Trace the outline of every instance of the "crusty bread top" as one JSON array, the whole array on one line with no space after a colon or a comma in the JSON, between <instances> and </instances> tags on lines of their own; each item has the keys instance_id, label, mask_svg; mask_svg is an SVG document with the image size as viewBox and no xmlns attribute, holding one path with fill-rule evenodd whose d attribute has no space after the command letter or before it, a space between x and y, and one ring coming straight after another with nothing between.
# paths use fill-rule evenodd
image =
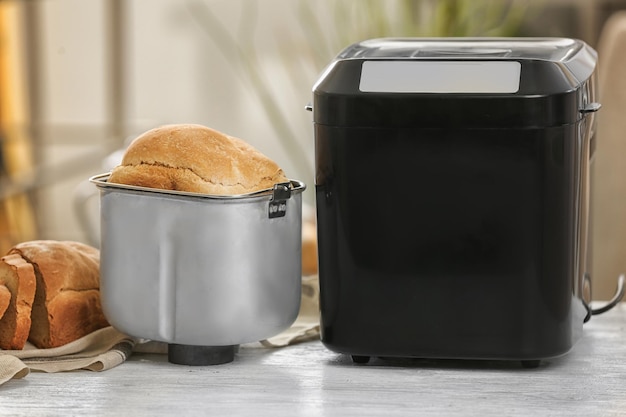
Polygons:
<instances>
[{"instance_id":1,"label":"crusty bread top","mask_svg":"<svg viewBox=\"0 0 626 417\"><path fill-rule=\"evenodd\" d=\"M113 169L108 182L161 189L192 192L215 195L231 195L244 194L271 188L277 183L288 181L281 168L274 162L246 142L204 126L192 124L177 124L162 126L145 132L134 140L126 150L121 165Z\"/></svg>"}]
</instances>

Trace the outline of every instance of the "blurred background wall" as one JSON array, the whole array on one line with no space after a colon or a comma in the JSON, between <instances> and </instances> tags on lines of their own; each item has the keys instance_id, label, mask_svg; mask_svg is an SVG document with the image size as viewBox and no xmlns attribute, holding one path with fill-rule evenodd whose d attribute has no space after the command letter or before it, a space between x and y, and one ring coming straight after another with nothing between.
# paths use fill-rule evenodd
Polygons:
<instances>
[{"instance_id":1,"label":"blurred background wall","mask_svg":"<svg viewBox=\"0 0 626 417\"><path fill-rule=\"evenodd\" d=\"M137 134L164 123L200 123L242 138L277 161L291 177L303 180L310 186L304 201L313 205L313 140L311 114L303 109L311 97L311 87L327 62L344 47L353 42L377 36L563 36L581 38L596 48L605 22L615 12L626 7L626 0L323 0L17 0L1 0L2 50L6 53L11 32L18 41L12 47L24 76L5 80L0 89L9 102L21 102L23 113L3 118L3 161L9 161L10 144L27 156L18 168L5 163L0 180L4 214L0 211L0 243L5 247L27 238L70 239L94 243L97 199L92 198L94 187L86 181L92 175L109 170L119 157L119 151ZM613 266L593 289L595 298L608 298L613 291L615 271L626 267L619 251L611 255ZM599 206L613 204L605 196Z\"/></svg>"}]
</instances>

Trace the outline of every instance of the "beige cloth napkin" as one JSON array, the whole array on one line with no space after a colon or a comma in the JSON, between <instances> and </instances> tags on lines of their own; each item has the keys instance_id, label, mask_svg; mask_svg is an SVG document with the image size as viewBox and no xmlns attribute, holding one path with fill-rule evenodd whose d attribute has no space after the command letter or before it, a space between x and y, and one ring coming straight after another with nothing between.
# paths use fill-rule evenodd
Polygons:
<instances>
[{"instance_id":1,"label":"beige cloth napkin","mask_svg":"<svg viewBox=\"0 0 626 417\"><path fill-rule=\"evenodd\" d=\"M0 385L13 378L23 378L32 371L57 372L84 369L95 371L103 371L114 367L124 362L130 355L137 341L109 326L91 333L79 339L60 347L47 349L38 349L28 342L23 350L0 350Z\"/></svg>"},{"instance_id":2,"label":"beige cloth napkin","mask_svg":"<svg viewBox=\"0 0 626 417\"><path fill-rule=\"evenodd\" d=\"M77 370L81 369L95 371L102 371L110 369L122 363L134 352L167 353L167 344L159 342L152 342L130 337L121 333L112 327L105 327L75 341L60 347L48 349L38 349L28 342L23 350L0 350L0 385L12 379L23 378L32 371L51 372L59 372ZM298 317L290 328L275 336L259 342L263 347L276 348L319 338L319 288L317 276L303 277L301 306Z\"/></svg>"}]
</instances>

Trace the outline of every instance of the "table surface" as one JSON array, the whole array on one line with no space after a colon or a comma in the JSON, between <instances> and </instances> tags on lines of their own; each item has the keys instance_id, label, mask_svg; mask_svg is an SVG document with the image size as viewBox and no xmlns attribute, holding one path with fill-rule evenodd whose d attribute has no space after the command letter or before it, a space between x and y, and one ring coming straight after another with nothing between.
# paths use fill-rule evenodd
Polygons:
<instances>
[{"instance_id":1,"label":"table surface","mask_svg":"<svg viewBox=\"0 0 626 417\"><path fill-rule=\"evenodd\" d=\"M216 415L223 416L258 415L277 416L458 416L626 416L626 302L610 311L594 317L584 325L583 336L569 353L561 357L543 361L537 369L525 369L517 362L399 359L372 359L368 365L353 364L349 356L328 351L318 340L281 348L265 348L255 344L241 346L233 363L206 367L193 367L169 364L165 355L136 353L124 364L104 372L79 371L54 374L32 373L24 379L11 381L0 387L0 416L21 416L173 416Z\"/></svg>"}]
</instances>

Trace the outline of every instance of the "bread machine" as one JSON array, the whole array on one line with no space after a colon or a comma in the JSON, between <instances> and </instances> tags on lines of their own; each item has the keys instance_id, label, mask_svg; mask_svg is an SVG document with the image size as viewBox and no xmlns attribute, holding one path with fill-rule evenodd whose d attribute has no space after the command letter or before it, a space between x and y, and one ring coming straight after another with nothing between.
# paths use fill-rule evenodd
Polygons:
<instances>
[{"instance_id":1,"label":"bread machine","mask_svg":"<svg viewBox=\"0 0 626 417\"><path fill-rule=\"evenodd\" d=\"M392 38L367 40L347 47L328 66L312 89L315 145L315 177L318 232L321 324L322 342L333 351L352 355L354 362L367 362L370 357L397 357L518 360L530 367L539 365L540 360L566 354L581 335L583 322L589 313L585 299L589 187L589 167L594 147L594 114L599 108L596 95L596 52L581 40L561 38Z\"/></svg>"}]
</instances>

